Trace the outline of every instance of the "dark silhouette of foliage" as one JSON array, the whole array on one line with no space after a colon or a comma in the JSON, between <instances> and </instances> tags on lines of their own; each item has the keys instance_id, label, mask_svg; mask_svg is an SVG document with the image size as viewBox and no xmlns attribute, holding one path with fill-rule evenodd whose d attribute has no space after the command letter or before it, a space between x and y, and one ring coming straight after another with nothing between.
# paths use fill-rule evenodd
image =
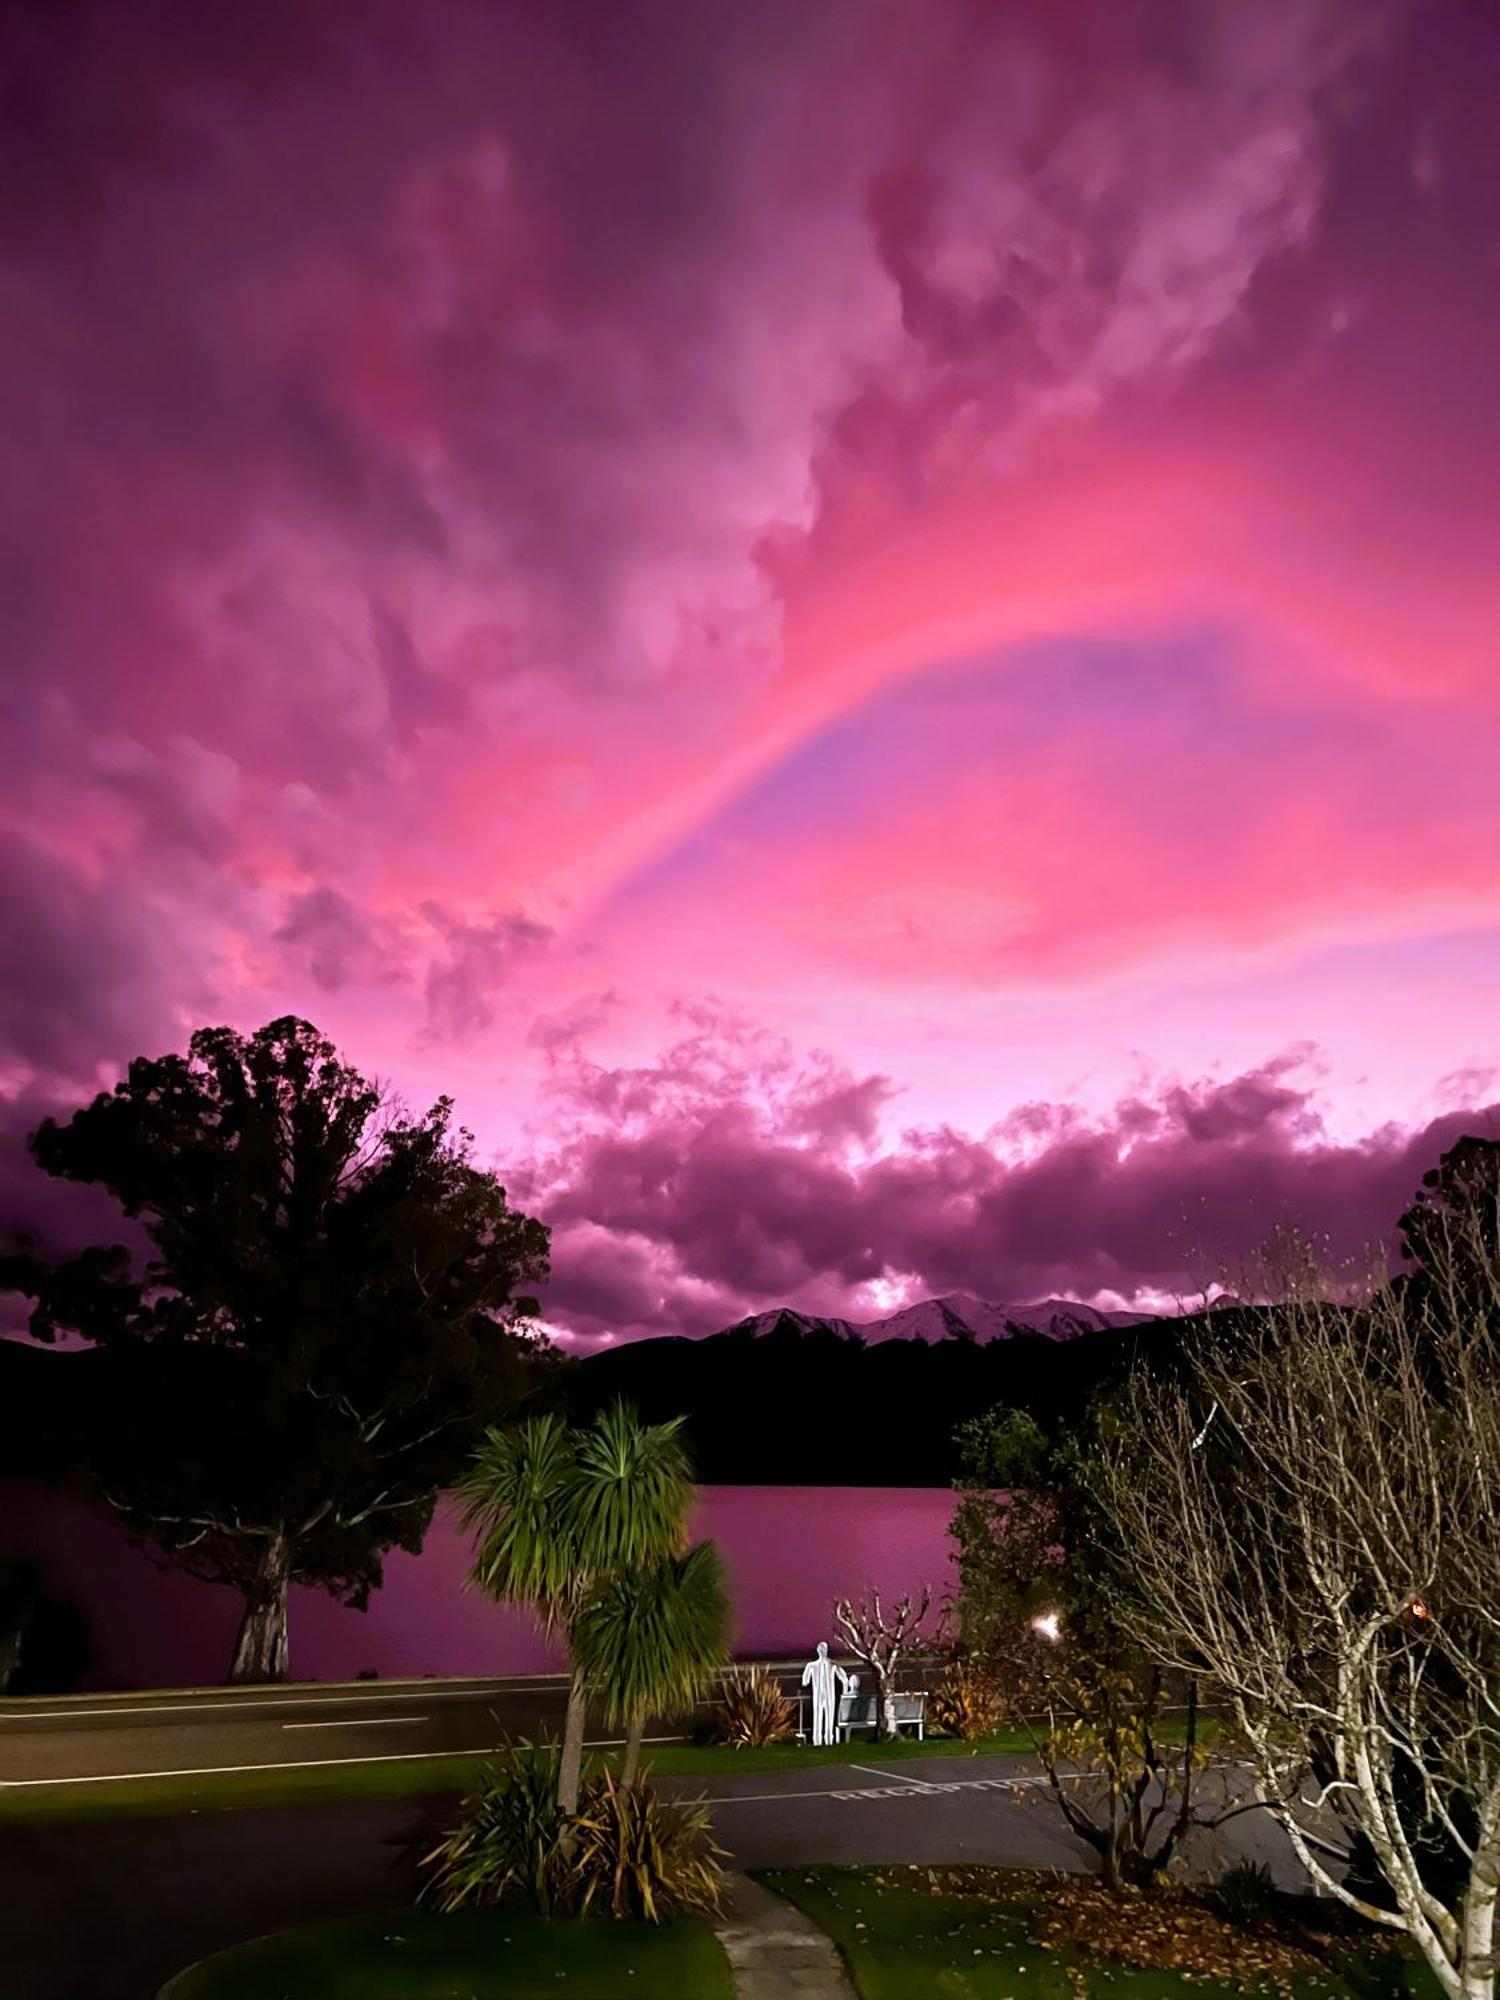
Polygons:
<instances>
[{"instance_id":1,"label":"dark silhouette of foliage","mask_svg":"<svg viewBox=\"0 0 1500 2000\"><path fill-rule=\"evenodd\" d=\"M452 1129L448 1099L415 1118L388 1103L309 1023L287 1016L246 1037L226 1027L199 1030L185 1054L133 1061L125 1080L62 1123L49 1118L31 1138L36 1161L50 1174L108 1188L145 1242L144 1254L118 1243L54 1261L25 1253L6 1259L0 1278L34 1300L29 1329L40 1342L80 1336L98 1357L89 1390L62 1412L63 1448L131 1531L195 1574L234 1587L247 1605L232 1672L235 1678L275 1678L287 1672L286 1601L290 1583L314 1584L359 1607L379 1583L386 1549L419 1549L438 1489L455 1476L485 1426L515 1410L533 1376L529 1288L546 1276L547 1230L509 1207L497 1178L471 1163L469 1135Z\"/></svg>"},{"instance_id":2,"label":"dark silhouette of foliage","mask_svg":"<svg viewBox=\"0 0 1500 2000\"><path fill-rule=\"evenodd\" d=\"M26 1557L0 1559L0 1695L61 1694L75 1690L96 1660L87 1614L67 1597L52 1588L41 1565Z\"/></svg>"},{"instance_id":3,"label":"dark silhouette of foliage","mask_svg":"<svg viewBox=\"0 0 1500 2000\"><path fill-rule=\"evenodd\" d=\"M1466 1134L1441 1156L1438 1166L1424 1174L1420 1188L1399 1222L1401 1250L1413 1269L1405 1281L1413 1312L1419 1317L1434 1306L1450 1316L1478 1314L1500 1333L1491 1274L1500 1255L1500 1140Z\"/></svg>"},{"instance_id":4,"label":"dark silhouette of foliage","mask_svg":"<svg viewBox=\"0 0 1500 2000\"><path fill-rule=\"evenodd\" d=\"M1207 1315L1086 1332L1065 1340L1027 1334L982 1343L971 1339L863 1341L822 1328L804 1331L790 1316L770 1332L755 1335L738 1328L697 1340L671 1338L625 1343L590 1357L567 1375L564 1388L573 1421L585 1421L623 1396L653 1423L686 1413L685 1432L699 1477L708 1482L948 1486L960 1473L956 1428L1000 1403L1031 1412L1050 1428L1065 1429L1080 1422L1094 1389L1122 1378L1137 1360L1166 1364Z\"/></svg>"}]
</instances>

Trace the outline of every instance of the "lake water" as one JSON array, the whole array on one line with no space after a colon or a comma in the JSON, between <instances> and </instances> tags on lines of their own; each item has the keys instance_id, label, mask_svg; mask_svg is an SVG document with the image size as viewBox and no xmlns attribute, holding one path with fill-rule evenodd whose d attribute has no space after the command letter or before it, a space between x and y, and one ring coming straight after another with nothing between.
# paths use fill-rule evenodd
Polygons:
<instances>
[{"instance_id":1,"label":"lake water","mask_svg":"<svg viewBox=\"0 0 1500 2000\"><path fill-rule=\"evenodd\" d=\"M947 1528L953 1500L947 1489L703 1486L691 1532L717 1541L727 1563L736 1613L736 1649L746 1655L798 1654L829 1635L833 1599L874 1586L891 1595L929 1582L939 1598L953 1583ZM237 1621L237 1599L221 1587L196 1582L127 1543L108 1516L33 1488L0 1485L0 1548L41 1556L52 1585L88 1610L99 1655L93 1686L140 1687L214 1683L223 1677ZM465 1585L471 1546L446 1505L441 1506L419 1557L395 1553L387 1560L385 1585L364 1613L341 1608L319 1591L295 1590L291 1610L292 1670L298 1679L349 1679L366 1669L396 1675L482 1675L543 1670L561 1663L526 1616L497 1607Z\"/></svg>"}]
</instances>

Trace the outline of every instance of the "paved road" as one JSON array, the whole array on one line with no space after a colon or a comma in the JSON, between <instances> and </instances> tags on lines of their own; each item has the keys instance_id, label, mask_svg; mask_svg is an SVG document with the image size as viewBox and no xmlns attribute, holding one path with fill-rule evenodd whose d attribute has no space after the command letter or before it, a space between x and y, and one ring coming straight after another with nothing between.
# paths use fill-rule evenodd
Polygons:
<instances>
[{"instance_id":1,"label":"paved road","mask_svg":"<svg viewBox=\"0 0 1500 2000\"><path fill-rule=\"evenodd\" d=\"M364 1801L147 1820L0 1829L0 1985L9 2000L148 2000L172 1970L213 1949L284 1925L340 1913L400 1907L411 1898L414 1853L424 1843L445 1805ZM1074 1869L1091 1865L1089 1852L1067 1834L1019 1759L941 1759L926 1765L883 1765L876 1751L867 1763L677 1782L674 1788L712 1797L719 1838L745 1867L810 1863L969 1862ZM1254 1813L1200 1844L1196 1859L1208 1866L1245 1853L1267 1860L1291 1882L1296 1868L1274 1827Z\"/></svg>"},{"instance_id":2,"label":"paved road","mask_svg":"<svg viewBox=\"0 0 1500 2000\"><path fill-rule=\"evenodd\" d=\"M0 1706L0 1783L72 1781L88 1777L198 1772L491 1748L506 1735L560 1733L566 1686L560 1675L487 1681L380 1684L343 1688L288 1687L50 1703L43 1698Z\"/></svg>"},{"instance_id":3,"label":"paved road","mask_svg":"<svg viewBox=\"0 0 1500 2000\"><path fill-rule=\"evenodd\" d=\"M181 1774L327 1762L414 1758L438 1752L482 1753L507 1737L561 1735L567 1682L558 1674L484 1680L429 1680L351 1684L340 1687L309 1684L242 1690L169 1691L160 1695L0 1701L0 1786L157 1774ZM619 1739L594 1717L589 1730L594 1743ZM683 1727L661 1723L662 1741L681 1736ZM781 1675L790 1687L801 1670L785 1667Z\"/></svg>"}]
</instances>

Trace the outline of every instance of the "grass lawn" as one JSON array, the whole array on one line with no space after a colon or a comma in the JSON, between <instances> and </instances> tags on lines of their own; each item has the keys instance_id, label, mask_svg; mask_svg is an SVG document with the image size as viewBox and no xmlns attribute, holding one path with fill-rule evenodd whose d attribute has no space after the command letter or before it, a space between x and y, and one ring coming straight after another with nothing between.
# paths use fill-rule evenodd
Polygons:
<instances>
[{"instance_id":1,"label":"grass lawn","mask_svg":"<svg viewBox=\"0 0 1500 2000\"><path fill-rule=\"evenodd\" d=\"M146 1816L368 1798L404 1799L461 1793L474 1785L484 1755L450 1755L214 1774L197 1777L148 1777L24 1787L0 1785L0 1823L52 1822ZM781 1771L861 1761L877 1753L882 1761L1027 1752L1031 1744L1022 1734L1012 1734L974 1743L935 1738L875 1746L862 1740L821 1749L790 1743L757 1750L683 1744L654 1745L646 1753L647 1764L662 1777Z\"/></svg>"},{"instance_id":2,"label":"grass lawn","mask_svg":"<svg viewBox=\"0 0 1500 2000\"><path fill-rule=\"evenodd\" d=\"M403 1911L303 1926L233 1948L179 1974L163 1990L159 2000L359 2000L554 2000L559 1993L594 2000L731 2000L732 1982L727 1959L709 1926L699 1918L682 1918L658 1927L605 1921L551 1922L523 1912L437 1913Z\"/></svg>"},{"instance_id":3,"label":"grass lawn","mask_svg":"<svg viewBox=\"0 0 1500 2000\"><path fill-rule=\"evenodd\" d=\"M839 1945L862 2000L1086 2000L1107 1995L1109 2000L1196 2000L1251 1990L1167 1971L1140 1969L1072 1947L1045 1948L1030 1941L1032 1905L1023 1898L937 1892L926 1868L846 1869L767 1871L759 1878L802 1908ZM1439 1988L1425 1969L1384 1953L1344 1975L1299 1977L1289 1989L1303 2000L1355 1995L1361 2000L1438 2000Z\"/></svg>"}]
</instances>

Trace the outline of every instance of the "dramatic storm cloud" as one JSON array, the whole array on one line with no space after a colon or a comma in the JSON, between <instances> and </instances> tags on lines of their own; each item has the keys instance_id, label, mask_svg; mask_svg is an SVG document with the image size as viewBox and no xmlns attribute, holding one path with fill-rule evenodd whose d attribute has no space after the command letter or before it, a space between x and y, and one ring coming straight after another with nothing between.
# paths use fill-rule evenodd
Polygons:
<instances>
[{"instance_id":1,"label":"dramatic storm cloud","mask_svg":"<svg viewBox=\"0 0 1500 2000\"><path fill-rule=\"evenodd\" d=\"M1313 1097L1316 1051L1301 1047L1228 1081L1160 1079L1098 1116L1066 1102L1027 1103L980 1137L945 1127L904 1129L890 1146L874 1143L873 1113L891 1094L885 1078L843 1076L826 1061L799 1064L785 1047L709 1017L650 1067L610 1071L581 1059L557 1072L554 1149L528 1166L521 1183L555 1221L560 1272L554 1305L577 1334L599 1339L623 1325L692 1333L712 1308L723 1317L795 1298L814 1309L868 1318L893 1297L960 1291L1012 1302L1078 1292L1106 1303L1187 1301L1223 1284L1253 1280L1275 1238L1287 1230L1313 1238L1329 1263L1362 1271L1395 1241L1395 1222L1429 1163L1464 1130L1500 1137L1500 1107L1467 1102L1410 1132L1388 1127L1350 1144L1331 1139ZM1489 1078L1460 1078L1453 1087L1466 1099Z\"/></svg>"},{"instance_id":2,"label":"dramatic storm cloud","mask_svg":"<svg viewBox=\"0 0 1500 2000\"><path fill-rule=\"evenodd\" d=\"M465 0L215 7L148 0L2 10L7 112L0 135L0 598L5 608L4 911L14 964L0 1009L7 1219L66 1230L78 1220L29 1174L14 1135L205 1021L305 1013L412 1101L442 1092L558 1232L550 1320L583 1335L708 1329L765 1302L851 1310L927 1290L1165 1297L1293 1219L1349 1250L1386 1227L1433 1153L1493 1095L1500 940L1500 668L1491 539L1500 498L1500 392L1493 365L1500 24L1464 0L1034 0L540 7Z\"/></svg>"}]
</instances>

